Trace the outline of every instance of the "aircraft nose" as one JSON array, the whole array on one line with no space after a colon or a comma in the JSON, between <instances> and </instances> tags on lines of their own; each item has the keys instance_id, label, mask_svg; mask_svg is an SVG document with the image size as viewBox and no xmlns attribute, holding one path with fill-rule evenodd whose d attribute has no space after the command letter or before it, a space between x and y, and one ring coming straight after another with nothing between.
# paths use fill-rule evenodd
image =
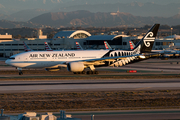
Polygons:
<instances>
[{"instance_id":1,"label":"aircraft nose","mask_svg":"<svg viewBox=\"0 0 180 120\"><path fill-rule=\"evenodd\" d=\"M4 62L9 65L10 65L10 60L9 59Z\"/></svg>"}]
</instances>

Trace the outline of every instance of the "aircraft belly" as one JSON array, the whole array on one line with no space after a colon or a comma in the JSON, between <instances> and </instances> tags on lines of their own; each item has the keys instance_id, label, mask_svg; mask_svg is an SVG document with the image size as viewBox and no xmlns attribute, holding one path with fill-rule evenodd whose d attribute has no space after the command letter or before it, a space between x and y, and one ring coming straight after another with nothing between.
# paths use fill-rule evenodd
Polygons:
<instances>
[{"instance_id":1,"label":"aircraft belly","mask_svg":"<svg viewBox=\"0 0 180 120\"><path fill-rule=\"evenodd\" d=\"M17 67L22 68L32 66L36 66L36 63L11 63L11 65Z\"/></svg>"}]
</instances>

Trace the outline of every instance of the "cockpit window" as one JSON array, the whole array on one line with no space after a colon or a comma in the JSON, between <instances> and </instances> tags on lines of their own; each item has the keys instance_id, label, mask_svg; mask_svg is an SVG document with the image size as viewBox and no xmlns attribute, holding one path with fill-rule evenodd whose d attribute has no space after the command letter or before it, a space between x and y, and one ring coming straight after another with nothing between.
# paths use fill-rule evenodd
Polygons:
<instances>
[{"instance_id":1,"label":"cockpit window","mask_svg":"<svg viewBox=\"0 0 180 120\"><path fill-rule=\"evenodd\" d=\"M10 57L9 59L15 60L15 57Z\"/></svg>"}]
</instances>

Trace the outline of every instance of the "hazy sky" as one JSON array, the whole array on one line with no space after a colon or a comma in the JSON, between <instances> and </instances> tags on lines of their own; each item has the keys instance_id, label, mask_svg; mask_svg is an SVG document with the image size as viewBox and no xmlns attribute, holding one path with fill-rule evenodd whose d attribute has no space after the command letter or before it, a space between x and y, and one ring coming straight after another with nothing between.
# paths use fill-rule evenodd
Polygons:
<instances>
[{"instance_id":1,"label":"hazy sky","mask_svg":"<svg viewBox=\"0 0 180 120\"><path fill-rule=\"evenodd\" d=\"M89 5L106 4L110 3L113 4L120 3L125 4L129 4L133 2L146 3L152 3L158 5L177 5L172 3L177 3L178 6L179 4L179 8L177 9L180 9L180 0L134 0L136 1L132 0L0 0L0 14L10 15L19 11L29 9L44 9L51 12L56 8L56 12L58 9L62 11L63 11L64 8L69 8L79 5ZM115 10L113 8L112 10L108 12L111 12ZM65 13L66 12L69 11L66 9ZM139 7L141 7L140 5ZM94 9L93 7L92 9ZM118 9L117 7L116 9ZM168 8L167 10L169 10ZM101 10L100 12L102 12ZM107 12L106 10L105 12ZM81 9L82 11L82 8ZM146 13L146 10L145 11Z\"/></svg>"}]
</instances>

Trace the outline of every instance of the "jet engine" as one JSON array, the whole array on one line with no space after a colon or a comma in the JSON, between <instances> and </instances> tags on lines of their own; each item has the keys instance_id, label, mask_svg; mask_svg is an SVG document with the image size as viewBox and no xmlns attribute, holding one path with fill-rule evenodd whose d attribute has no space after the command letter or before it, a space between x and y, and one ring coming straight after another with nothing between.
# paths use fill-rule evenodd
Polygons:
<instances>
[{"instance_id":1,"label":"jet engine","mask_svg":"<svg viewBox=\"0 0 180 120\"><path fill-rule=\"evenodd\" d=\"M68 63L67 67L68 71L75 72L82 72L84 69L85 68L83 63L79 62L70 62L72 63Z\"/></svg>"}]
</instances>

